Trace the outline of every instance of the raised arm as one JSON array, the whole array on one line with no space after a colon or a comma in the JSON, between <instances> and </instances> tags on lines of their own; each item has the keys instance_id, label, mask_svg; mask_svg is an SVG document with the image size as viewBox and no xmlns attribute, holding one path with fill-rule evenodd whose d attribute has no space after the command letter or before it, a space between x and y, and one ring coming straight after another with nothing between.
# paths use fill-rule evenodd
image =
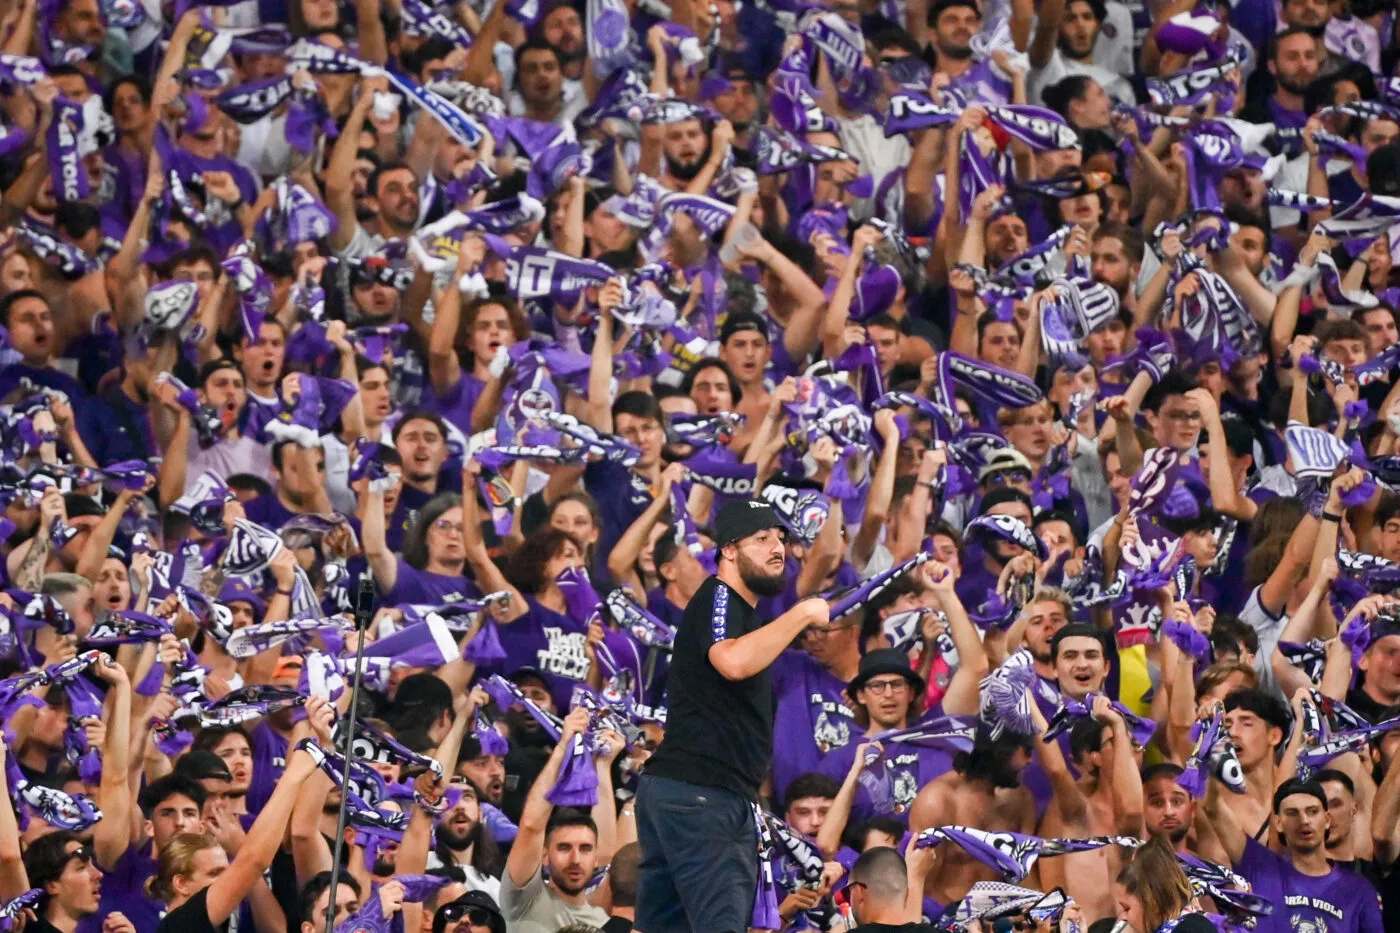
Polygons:
<instances>
[{"instance_id":1,"label":"raised arm","mask_svg":"<svg viewBox=\"0 0 1400 933\"><path fill-rule=\"evenodd\" d=\"M286 767L271 796L258 815L228 869L216 877L205 893L208 922L218 928L238 909L239 905L263 876L281 845L294 804L306 780L320 770L307 751L298 750L289 756ZM333 747L330 732L333 715L332 708L323 698L313 697L307 702L306 711L322 747Z\"/></svg>"},{"instance_id":2,"label":"raised arm","mask_svg":"<svg viewBox=\"0 0 1400 933\"><path fill-rule=\"evenodd\" d=\"M883 409L875 413L874 426L884 443L873 476L866 500L866 510L850 550L852 563L859 569L864 569L873 553L881 532L885 528L893 494L899 444L899 431L892 409Z\"/></svg>"},{"instance_id":3,"label":"raised arm","mask_svg":"<svg viewBox=\"0 0 1400 933\"><path fill-rule=\"evenodd\" d=\"M824 599L813 597L801 601L774 620L737 638L725 636L712 644L708 651L709 660L722 676L731 681L744 680L768 668L799 634L809 627L821 627L828 624L830 608Z\"/></svg>"},{"instance_id":4,"label":"raised arm","mask_svg":"<svg viewBox=\"0 0 1400 933\"><path fill-rule=\"evenodd\" d=\"M1233 865L1238 865L1243 857L1248 836L1240 824L1232 809L1221 802L1221 784L1213 774L1208 777L1206 794L1201 813L1210 824L1219 842Z\"/></svg>"},{"instance_id":5,"label":"raised arm","mask_svg":"<svg viewBox=\"0 0 1400 933\"><path fill-rule=\"evenodd\" d=\"M944 714L952 716L976 716L979 709L979 689L981 681L991 670L990 660L986 649L955 590L955 576L948 567L936 561L928 561L921 569L925 586L931 589L939 607L947 618L949 633L958 652L959 660L958 668L950 682L942 702Z\"/></svg>"},{"instance_id":6,"label":"raised arm","mask_svg":"<svg viewBox=\"0 0 1400 933\"><path fill-rule=\"evenodd\" d=\"M560 739L531 787L522 809L516 838L512 844L505 868L509 882L517 887L524 887L539 869L542 861L546 828L554 807L545 796L555 783L566 755L570 753L573 737L587 729L588 712L580 707L564 718Z\"/></svg>"},{"instance_id":7,"label":"raised arm","mask_svg":"<svg viewBox=\"0 0 1400 933\"><path fill-rule=\"evenodd\" d=\"M345 250L359 229L353 194L353 177L360 136L373 104L374 92L388 90L388 82L385 76L362 78L359 85L359 95L333 148L325 174L325 197L326 205L338 221L336 227L330 234L329 241L333 250Z\"/></svg>"},{"instance_id":8,"label":"raised arm","mask_svg":"<svg viewBox=\"0 0 1400 933\"><path fill-rule=\"evenodd\" d=\"M475 576L478 586L487 593L505 591L510 593L510 602L505 610L496 615L496 621L504 623L513 622L528 611L528 606L522 594L510 583L490 556L481 533L479 510L475 492L480 465L473 460L464 471L463 522L466 559Z\"/></svg>"},{"instance_id":9,"label":"raised arm","mask_svg":"<svg viewBox=\"0 0 1400 933\"><path fill-rule=\"evenodd\" d=\"M108 686L106 733L102 754L102 768L96 803L104 816L93 829L94 856L99 866L114 868L128 847L132 802L128 784L131 737L132 688L126 672L119 664L104 659L94 666L93 673Z\"/></svg>"}]
</instances>

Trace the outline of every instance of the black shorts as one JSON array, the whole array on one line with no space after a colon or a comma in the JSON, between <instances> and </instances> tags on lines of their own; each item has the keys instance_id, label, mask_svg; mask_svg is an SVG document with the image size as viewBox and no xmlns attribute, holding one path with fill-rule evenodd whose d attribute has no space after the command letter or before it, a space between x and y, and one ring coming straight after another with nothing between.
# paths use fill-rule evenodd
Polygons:
<instances>
[{"instance_id":1,"label":"black shorts","mask_svg":"<svg viewBox=\"0 0 1400 933\"><path fill-rule=\"evenodd\" d=\"M639 844L642 851L634 928L641 933L744 933L750 925L758 871L757 838L751 802L739 794L724 789L644 775L640 779L635 808Z\"/></svg>"}]
</instances>

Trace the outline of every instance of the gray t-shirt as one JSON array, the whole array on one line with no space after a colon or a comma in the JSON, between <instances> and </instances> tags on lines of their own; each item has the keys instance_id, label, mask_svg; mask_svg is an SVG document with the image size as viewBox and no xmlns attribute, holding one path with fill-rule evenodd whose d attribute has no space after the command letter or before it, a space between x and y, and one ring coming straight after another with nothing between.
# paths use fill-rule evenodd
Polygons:
<instances>
[{"instance_id":1,"label":"gray t-shirt","mask_svg":"<svg viewBox=\"0 0 1400 933\"><path fill-rule=\"evenodd\" d=\"M580 922L601 928L609 919L607 912L593 905L575 906L562 900L553 886L544 882L542 867L536 869L530 880L522 887L517 887L507 872L503 873L500 890L500 904L511 933L556 933L561 927Z\"/></svg>"}]
</instances>

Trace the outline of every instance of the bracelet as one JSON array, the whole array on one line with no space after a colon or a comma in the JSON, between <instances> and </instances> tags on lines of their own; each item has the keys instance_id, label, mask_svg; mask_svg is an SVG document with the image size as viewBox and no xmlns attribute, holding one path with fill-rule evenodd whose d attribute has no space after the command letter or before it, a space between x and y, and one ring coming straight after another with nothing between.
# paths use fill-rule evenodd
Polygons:
<instances>
[{"instance_id":1,"label":"bracelet","mask_svg":"<svg viewBox=\"0 0 1400 933\"><path fill-rule=\"evenodd\" d=\"M1321 516L1321 520L1336 523L1340 523L1342 516L1324 511Z\"/></svg>"},{"instance_id":2,"label":"bracelet","mask_svg":"<svg viewBox=\"0 0 1400 933\"><path fill-rule=\"evenodd\" d=\"M276 590L276 594L290 597L294 594L292 590L283 590L279 588Z\"/></svg>"}]
</instances>

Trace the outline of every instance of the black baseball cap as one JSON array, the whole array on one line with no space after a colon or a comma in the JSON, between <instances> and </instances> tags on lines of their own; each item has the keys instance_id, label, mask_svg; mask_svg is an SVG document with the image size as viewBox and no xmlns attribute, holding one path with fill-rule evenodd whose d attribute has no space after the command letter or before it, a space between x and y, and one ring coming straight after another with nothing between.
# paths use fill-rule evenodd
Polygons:
<instances>
[{"instance_id":1,"label":"black baseball cap","mask_svg":"<svg viewBox=\"0 0 1400 933\"><path fill-rule=\"evenodd\" d=\"M766 501L759 499L734 500L726 504L720 512L715 522L715 547L724 547L750 535L772 528L785 530L785 526L775 509Z\"/></svg>"},{"instance_id":2,"label":"black baseball cap","mask_svg":"<svg viewBox=\"0 0 1400 933\"><path fill-rule=\"evenodd\" d=\"M506 933L506 923L500 908L492 897L484 891L469 891L458 899L439 907L434 914L432 928L433 933L443 933L448 927L466 919L474 925L486 925L495 933Z\"/></svg>"}]
</instances>

